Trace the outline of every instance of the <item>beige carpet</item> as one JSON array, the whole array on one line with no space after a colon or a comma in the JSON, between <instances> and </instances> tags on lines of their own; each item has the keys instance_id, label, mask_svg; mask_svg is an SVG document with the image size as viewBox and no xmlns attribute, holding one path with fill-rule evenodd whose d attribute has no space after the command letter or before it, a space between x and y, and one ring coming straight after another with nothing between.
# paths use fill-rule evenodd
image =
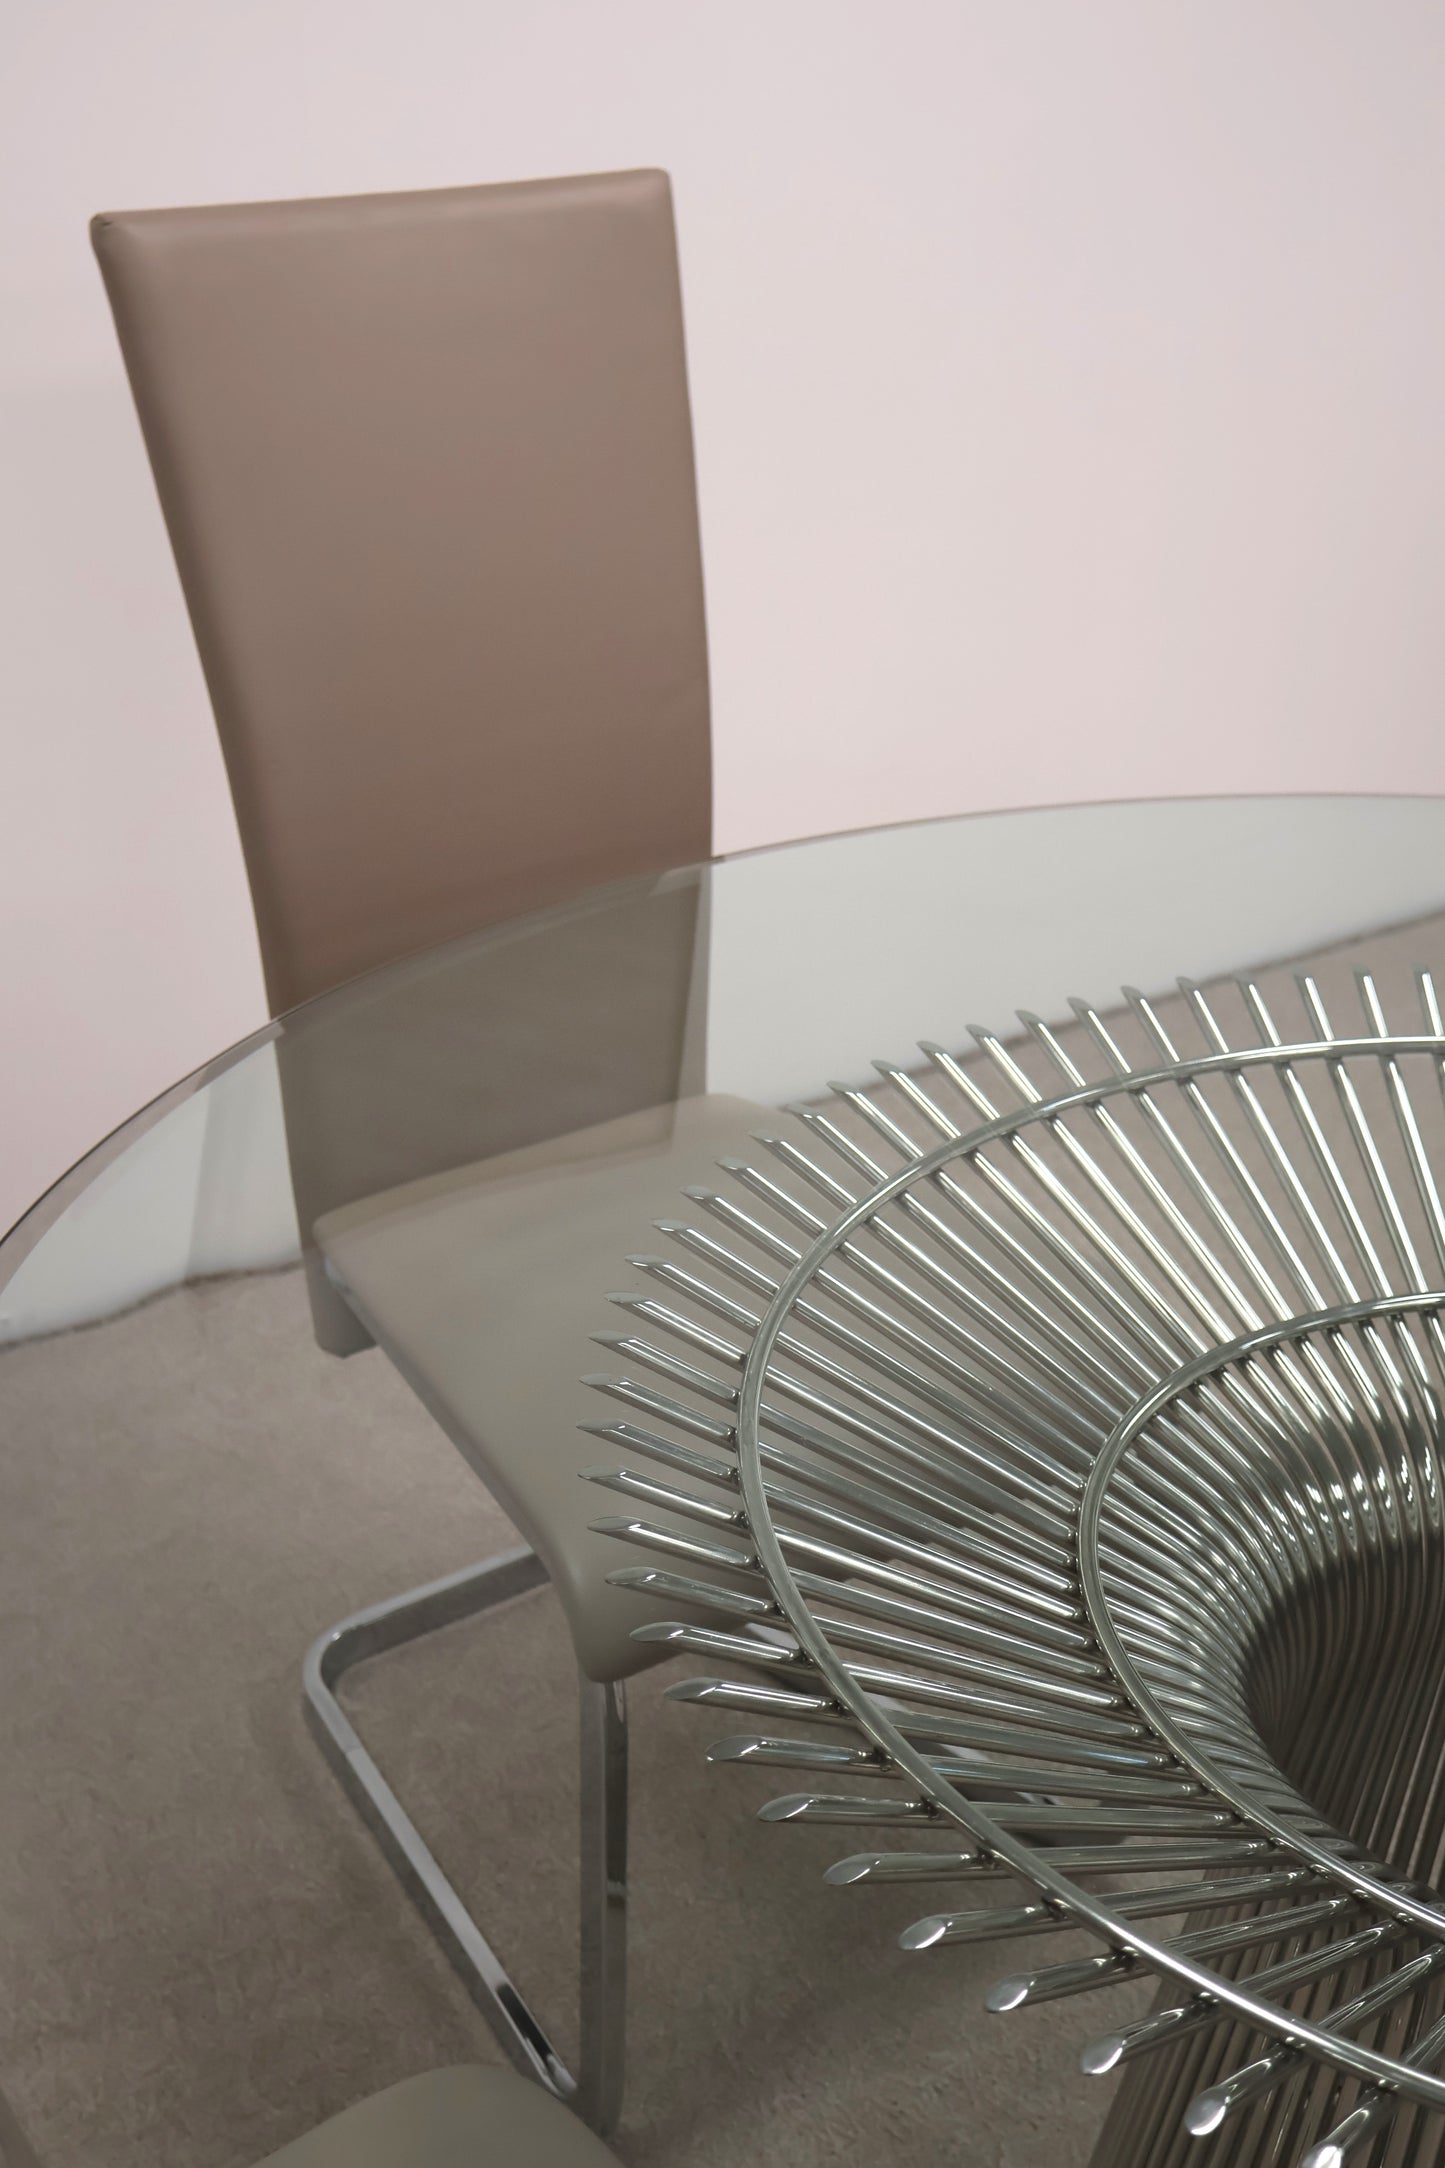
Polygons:
<instances>
[{"instance_id":1,"label":"beige carpet","mask_svg":"<svg viewBox=\"0 0 1445 2168\"><path fill-rule=\"evenodd\" d=\"M425 2066L500 2054L321 1761L301 1718L297 1665L312 1634L348 1609L503 1547L512 1531L377 1354L341 1363L314 1350L297 1274L182 1289L124 1318L0 1356L0 1604L4 1720L0 1788L0 2077L50 2168L239 2168L364 2092ZM733 1725L665 1703L660 1670L634 1685L631 2070L620 2156L638 2168L802 2167L867 2160L901 2167L1072 2168L1087 2161L1108 2088L1073 2074L1073 2046L1112 2020L1097 1999L996 2019L981 2011L982 1989L1009 1961L988 1949L904 1957L893 1944L918 1897L824 1887L820 1872L853 1835L759 1826L751 1810L791 1781L707 1767L702 1748ZM575 1681L560 1613L546 1591L353 1674L348 1703L522 1983L572 2049ZM1141 1986L1115 1997L1114 2011L1143 2007Z\"/></svg>"}]
</instances>

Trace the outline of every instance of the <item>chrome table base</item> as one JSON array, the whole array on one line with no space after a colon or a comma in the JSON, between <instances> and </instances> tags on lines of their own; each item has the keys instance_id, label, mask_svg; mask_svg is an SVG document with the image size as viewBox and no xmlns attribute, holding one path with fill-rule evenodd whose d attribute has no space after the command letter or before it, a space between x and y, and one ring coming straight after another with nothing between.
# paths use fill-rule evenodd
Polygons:
<instances>
[{"instance_id":1,"label":"chrome table base","mask_svg":"<svg viewBox=\"0 0 1445 2168\"><path fill-rule=\"evenodd\" d=\"M1376 986L1359 979L1360 1023L1336 1032L1314 981L1300 982L1304 1029L1278 1026L1257 987L1239 989L1235 1015L1186 986L1183 1027L1135 994L1120 1025L1082 1004L1067 1038L1027 1016L1021 1047L975 1032L978 1061L925 1045L921 1070L880 1065L881 1082L798 1117L663 1228L667 1250L631 1260L647 1281L607 1343L618 1367L593 1381L623 1412L594 1427L625 1460L592 1471L628 1508L598 1524L653 1556L621 1576L716 1622L639 1629L709 1660L674 1696L742 1719L712 1756L797 1771L805 1785L762 1810L770 1823L823 1822L865 1833L829 1881L898 1884L939 1907L905 1928L902 1947L943 1968L951 1944L1078 1926L1078 1954L1039 1964L1022 1938L987 2002L1000 2013L1153 1974L1161 1984L1153 2015L1105 2035L1080 2004L1083 2070L1125 2070L1097 2167L1336 2168L1445 2161L1445 1908L1438 1893L1445 1825L1445 1035L1434 984L1421 974L1415 1018L1388 1025Z\"/></svg>"}]
</instances>

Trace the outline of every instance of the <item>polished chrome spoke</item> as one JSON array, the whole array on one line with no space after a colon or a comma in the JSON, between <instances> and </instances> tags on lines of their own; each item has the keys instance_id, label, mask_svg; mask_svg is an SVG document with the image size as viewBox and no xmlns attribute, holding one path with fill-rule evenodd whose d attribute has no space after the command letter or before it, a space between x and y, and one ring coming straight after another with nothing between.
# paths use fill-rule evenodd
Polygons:
<instances>
[{"instance_id":1,"label":"polished chrome spoke","mask_svg":"<svg viewBox=\"0 0 1445 2168\"><path fill-rule=\"evenodd\" d=\"M599 1337L620 1368L591 1380L622 1412L588 1427L617 1457L589 1473L625 1507L594 1525L661 1557L611 1576L680 1608L638 1636L717 1667L668 1687L672 1699L734 1716L711 1760L794 1772L808 1785L761 1808L764 1822L854 1826L907 1849L855 1852L827 1871L832 1885L942 1885L950 1906L902 1927L902 1946L945 1968L950 1947L1082 1928L1085 1953L1009 1974L988 1996L1003 2011L1153 1974L1176 1991L1148 2016L1085 2047L1085 2070L1130 2069L1131 2162L1189 2130L1241 2129L1240 2163L1361 2161L1395 2116L1445 2109L1445 1600L1445 1020L1433 981L1421 975L1419 1016L1392 1024L1379 985L1360 973L1355 1020L1304 977L1293 1023L1251 982L1219 995L1183 981L1175 1012L1133 990L1116 1017L1080 1001L1063 1028L1024 1013L1016 1041L977 1027L963 1055L926 1042L919 1066L879 1062L874 1081L803 1108L685 1197L691 1213L657 1223L668 1253L630 1259L647 1290L619 1295L627 1329ZM1408 2154L1445 2162L1443 2116Z\"/></svg>"}]
</instances>

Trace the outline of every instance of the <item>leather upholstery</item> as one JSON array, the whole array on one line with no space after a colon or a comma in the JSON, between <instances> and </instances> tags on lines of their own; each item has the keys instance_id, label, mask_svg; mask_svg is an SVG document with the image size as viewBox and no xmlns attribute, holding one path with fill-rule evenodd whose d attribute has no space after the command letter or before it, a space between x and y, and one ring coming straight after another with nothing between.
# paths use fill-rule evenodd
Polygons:
<instances>
[{"instance_id":1,"label":"leather upholstery","mask_svg":"<svg viewBox=\"0 0 1445 2168\"><path fill-rule=\"evenodd\" d=\"M216 713L248 866L273 1013L377 965L601 882L706 857L710 847L709 717L704 616L682 322L669 182L660 171L404 194L102 214L92 229Z\"/></svg>"},{"instance_id":2,"label":"leather upholstery","mask_svg":"<svg viewBox=\"0 0 1445 2168\"><path fill-rule=\"evenodd\" d=\"M288 1142L319 1340L339 1353L378 1338L545 1557L592 1676L621 1677L645 1660L627 1634L649 1614L602 1579L621 1551L586 1531L609 1501L576 1477L601 1449L574 1428L602 1408L575 1380L600 1360L586 1333L617 1322L603 1299L658 1214L758 1112L735 1102L674 1127L668 1101L698 1085L704 994L698 881L649 882L473 941L451 939L592 887L707 856L711 809L705 628L676 249L667 176L633 173L411 194L102 215L92 228L217 717L248 865L270 1000L277 1012L368 971L343 997L288 1018L277 1049ZM632 1120L639 1137L585 1165L601 1126ZM313 1228L357 1301L344 1305L320 1272ZM567 1177L522 1179L525 1154L572 1161ZM425 948L425 961L400 972L373 971Z\"/></svg>"},{"instance_id":3,"label":"leather upholstery","mask_svg":"<svg viewBox=\"0 0 1445 2168\"><path fill-rule=\"evenodd\" d=\"M632 1321L607 1300L609 1289L645 1286L626 1258L665 1247L652 1222L686 1211L685 1185L711 1184L719 1156L752 1153L751 1134L774 1121L767 1109L741 1099L711 1094L638 1113L374 1197L320 1219L316 1232L323 1254L375 1338L540 1554L563 1603L583 1671L600 1681L625 1677L667 1656L666 1646L634 1642L630 1633L650 1618L679 1616L676 1600L653 1604L606 1581L614 1568L677 1563L591 1531L592 1520L629 1511L636 1503L580 1479L583 1469L621 1464L627 1453L577 1429L580 1422L643 1417L580 1383L588 1372L650 1374L592 1343L595 1331L626 1332ZM643 1517L665 1522L667 1515L648 1507Z\"/></svg>"},{"instance_id":4,"label":"leather upholstery","mask_svg":"<svg viewBox=\"0 0 1445 2168\"><path fill-rule=\"evenodd\" d=\"M700 1090L705 1060L707 868L628 883L445 947L424 959L376 973L285 1018L277 1048L291 1175L310 1277L313 1317L320 1345L341 1354L367 1342L358 1321L321 1277L309 1234L320 1216L360 1200Z\"/></svg>"},{"instance_id":5,"label":"leather upholstery","mask_svg":"<svg viewBox=\"0 0 1445 2168\"><path fill-rule=\"evenodd\" d=\"M338 2114L322 2126L269 2156L259 2168L617 2168L617 2156L567 2109L540 2086L506 2069L460 2066L408 2079Z\"/></svg>"}]
</instances>

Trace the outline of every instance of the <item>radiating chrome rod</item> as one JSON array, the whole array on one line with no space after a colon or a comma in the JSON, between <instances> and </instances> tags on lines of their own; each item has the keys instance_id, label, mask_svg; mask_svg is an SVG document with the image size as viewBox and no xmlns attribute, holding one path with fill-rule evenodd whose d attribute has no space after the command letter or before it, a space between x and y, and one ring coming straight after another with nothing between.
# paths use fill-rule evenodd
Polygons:
<instances>
[{"instance_id":1,"label":"radiating chrome rod","mask_svg":"<svg viewBox=\"0 0 1445 2168\"><path fill-rule=\"evenodd\" d=\"M1134 2024L1109 2033L1085 2046L1080 2057L1080 2068L1088 2075L1105 2075L1122 2063L1171 2045L1195 2032L1215 2027L1229 2016L1227 2000L1204 1994L1154 2012ZM1403 1938L1406 1931L1396 1922L1378 1921L1340 1939L1306 1951L1246 1977L1253 1994L1280 1995L1320 1978L1331 1978L1349 1964Z\"/></svg>"},{"instance_id":2,"label":"radiating chrome rod","mask_svg":"<svg viewBox=\"0 0 1445 2168\"><path fill-rule=\"evenodd\" d=\"M1259 1839L1245 1838L1139 1846L1116 1844L1054 1847L1049 1857L1060 1870L1077 1875L1150 1874L1251 1864L1277 1856L1273 1848ZM1016 1878L1015 1865L991 1853L949 1854L916 1853L890 1854L863 1853L850 1856L827 1869L824 1880L834 1884L990 1877Z\"/></svg>"},{"instance_id":3,"label":"radiating chrome rod","mask_svg":"<svg viewBox=\"0 0 1445 2168\"><path fill-rule=\"evenodd\" d=\"M1299 2049L1286 2046L1257 2059L1196 2096L1185 2113L1185 2127L1195 2136L1211 2135L1230 2116L1287 2080L1304 2060ZM1356 2029L1424 1982L1445 1963L1445 1948L1437 1946L1394 1970L1368 1988L1329 2010L1322 2021L1340 2031Z\"/></svg>"},{"instance_id":4,"label":"radiating chrome rod","mask_svg":"<svg viewBox=\"0 0 1445 2168\"><path fill-rule=\"evenodd\" d=\"M991 2011L1006 2012L1033 2003L1087 1991L1129 1977L1138 1969L1139 1957L1133 1949L1127 1948L1104 1955L1047 1967L1033 1973L1010 1975L990 1988L984 2000ZM1172 1952L1183 1957L1232 1953L1255 1942L1281 1940L1335 1918L1352 1907L1354 1899L1339 1895L1277 1913L1203 1929L1174 1939Z\"/></svg>"},{"instance_id":5,"label":"radiating chrome rod","mask_svg":"<svg viewBox=\"0 0 1445 2168\"><path fill-rule=\"evenodd\" d=\"M1348 2159L1389 2125L1402 2106L1398 2093L1374 2087L1363 2094L1354 2109L1306 2154L1299 2168L1343 2168ZM1445 2054L1445 2018L1440 2019L1401 2059L1403 2069L1428 2070Z\"/></svg>"},{"instance_id":6,"label":"radiating chrome rod","mask_svg":"<svg viewBox=\"0 0 1445 2168\"><path fill-rule=\"evenodd\" d=\"M1248 1903L1304 1887L1313 1879L1304 1869L1295 1868L1204 1884L1197 1881L1116 1896L1111 1907L1122 1919L1187 1913L1234 1903ZM914 1951L1058 1930L1071 1924L1067 1911L1056 1904L1035 1904L932 1915L909 1926L899 1938L902 1949Z\"/></svg>"}]
</instances>

